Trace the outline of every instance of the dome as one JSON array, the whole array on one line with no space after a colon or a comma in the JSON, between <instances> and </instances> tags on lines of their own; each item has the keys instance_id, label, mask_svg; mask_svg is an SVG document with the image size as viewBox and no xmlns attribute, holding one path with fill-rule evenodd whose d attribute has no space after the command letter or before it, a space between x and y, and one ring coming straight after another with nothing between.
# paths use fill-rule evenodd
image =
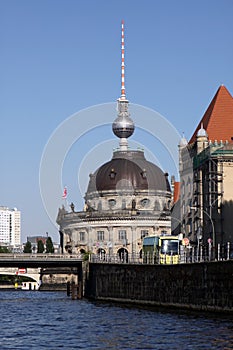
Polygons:
<instances>
[{"instance_id":1,"label":"dome","mask_svg":"<svg viewBox=\"0 0 233 350\"><path fill-rule=\"evenodd\" d=\"M118 151L113 154L113 158L108 162L101 166L90 178L87 195L94 191L101 193L107 191L117 191L121 190L134 192L147 190L152 191L170 191L170 187L166 173L165 175L159 167L145 159L143 151L126 151L128 152Z\"/></svg>"},{"instance_id":2,"label":"dome","mask_svg":"<svg viewBox=\"0 0 233 350\"><path fill-rule=\"evenodd\" d=\"M186 138L184 137L182 137L179 143L179 146L182 147L187 146L188 143Z\"/></svg>"},{"instance_id":3,"label":"dome","mask_svg":"<svg viewBox=\"0 0 233 350\"><path fill-rule=\"evenodd\" d=\"M188 142L184 135L184 134L183 132L182 138L181 138L179 143L179 147L183 147L187 146Z\"/></svg>"},{"instance_id":4,"label":"dome","mask_svg":"<svg viewBox=\"0 0 233 350\"><path fill-rule=\"evenodd\" d=\"M201 124L201 128L199 129L197 133L197 137L208 137L208 135L206 131L203 127L203 124Z\"/></svg>"}]
</instances>

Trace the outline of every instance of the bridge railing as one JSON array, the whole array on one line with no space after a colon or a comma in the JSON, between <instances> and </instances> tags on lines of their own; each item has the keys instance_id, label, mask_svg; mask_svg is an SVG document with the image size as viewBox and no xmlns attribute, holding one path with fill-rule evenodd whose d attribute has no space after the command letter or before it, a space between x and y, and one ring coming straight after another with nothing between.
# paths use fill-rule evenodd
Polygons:
<instances>
[{"instance_id":1,"label":"bridge railing","mask_svg":"<svg viewBox=\"0 0 233 350\"><path fill-rule=\"evenodd\" d=\"M51 254L53 253L45 254L40 254L34 253L36 254L30 253L0 253L0 261L1 259L6 260L38 260L69 260L83 260L83 258L81 254Z\"/></svg>"}]
</instances>

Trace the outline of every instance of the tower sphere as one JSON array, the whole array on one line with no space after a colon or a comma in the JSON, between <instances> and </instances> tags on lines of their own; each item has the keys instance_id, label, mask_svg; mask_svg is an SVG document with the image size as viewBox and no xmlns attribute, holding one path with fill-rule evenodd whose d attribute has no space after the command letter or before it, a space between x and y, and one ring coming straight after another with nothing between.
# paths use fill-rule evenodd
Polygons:
<instances>
[{"instance_id":1,"label":"tower sphere","mask_svg":"<svg viewBox=\"0 0 233 350\"><path fill-rule=\"evenodd\" d=\"M130 117L126 116L118 116L113 123L112 126L113 133L119 138L127 138L131 136L134 132L134 123L132 119Z\"/></svg>"}]
</instances>

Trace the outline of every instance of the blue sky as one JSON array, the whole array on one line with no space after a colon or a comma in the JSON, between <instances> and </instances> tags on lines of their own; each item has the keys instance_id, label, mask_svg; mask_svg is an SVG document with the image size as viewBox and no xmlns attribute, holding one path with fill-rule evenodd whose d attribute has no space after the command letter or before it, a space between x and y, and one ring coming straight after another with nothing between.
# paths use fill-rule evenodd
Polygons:
<instances>
[{"instance_id":1,"label":"blue sky","mask_svg":"<svg viewBox=\"0 0 233 350\"><path fill-rule=\"evenodd\" d=\"M22 242L29 236L50 234L55 241L59 240L56 226L52 223L47 214L40 195L39 177L41 157L48 141L59 126L72 115L88 107L116 101L120 94L120 56L121 20L125 19L126 67L126 91L129 101L157 111L189 139L197 124L221 83L233 94L232 64L233 60L233 23L232 19L233 5L232 0L198 0L194 1L182 0L133 0L39 0L0 0L0 43L1 47L0 64L1 73L0 94L1 136L0 140L1 160L0 185L0 205L19 208L22 212ZM117 115L109 115L109 125L97 128L73 145L64 161L62 181L68 188L69 194L68 199L74 202L77 208L81 209L83 205L82 198L83 193L78 188L78 172L86 153L107 140L117 143L111 131L111 123ZM140 143L154 153L162 167L172 174L173 168L154 140L138 130L132 138L132 142ZM109 145L100 150L95 163L88 165L94 172L97 163L111 158L112 149ZM101 116L96 115L96 120L101 122ZM88 172L82 177L88 181ZM55 212L58 203L54 200ZM144 119L142 114L141 126ZM81 117L80 124L84 123Z\"/></svg>"}]
</instances>

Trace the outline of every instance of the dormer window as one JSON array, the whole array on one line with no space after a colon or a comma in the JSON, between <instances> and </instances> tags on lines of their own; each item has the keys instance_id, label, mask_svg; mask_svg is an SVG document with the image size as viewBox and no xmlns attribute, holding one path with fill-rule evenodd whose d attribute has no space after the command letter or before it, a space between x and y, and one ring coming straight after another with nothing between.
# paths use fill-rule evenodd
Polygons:
<instances>
[{"instance_id":1,"label":"dormer window","mask_svg":"<svg viewBox=\"0 0 233 350\"><path fill-rule=\"evenodd\" d=\"M109 203L109 207L111 208L115 206L116 204L116 200L115 199L111 199L107 202Z\"/></svg>"},{"instance_id":2,"label":"dormer window","mask_svg":"<svg viewBox=\"0 0 233 350\"><path fill-rule=\"evenodd\" d=\"M110 177L110 179L115 179L116 173L114 169L115 168L112 168L109 175Z\"/></svg>"},{"instance_id":3,"label":"dormer window","mask_svg":"<svg viewBox=\"0 0 233 350\"><path fill-rule=\"evenodd\" d=\"M141 173L142 178L145 178L143 179L147 178L147 174L146 169L143 169L143 171Z\"/></svg>"},{"instance_id":4,"label":"dormer window","mask_svg":"<svg viewBox=\"0 0 233 350\"><path fill-rule=\"evenodd\" d=\"M143 207L147 207L148 206L150 202L148 198L145 198L141 200L141 204Z\"/></svg>"}]
</instances>

